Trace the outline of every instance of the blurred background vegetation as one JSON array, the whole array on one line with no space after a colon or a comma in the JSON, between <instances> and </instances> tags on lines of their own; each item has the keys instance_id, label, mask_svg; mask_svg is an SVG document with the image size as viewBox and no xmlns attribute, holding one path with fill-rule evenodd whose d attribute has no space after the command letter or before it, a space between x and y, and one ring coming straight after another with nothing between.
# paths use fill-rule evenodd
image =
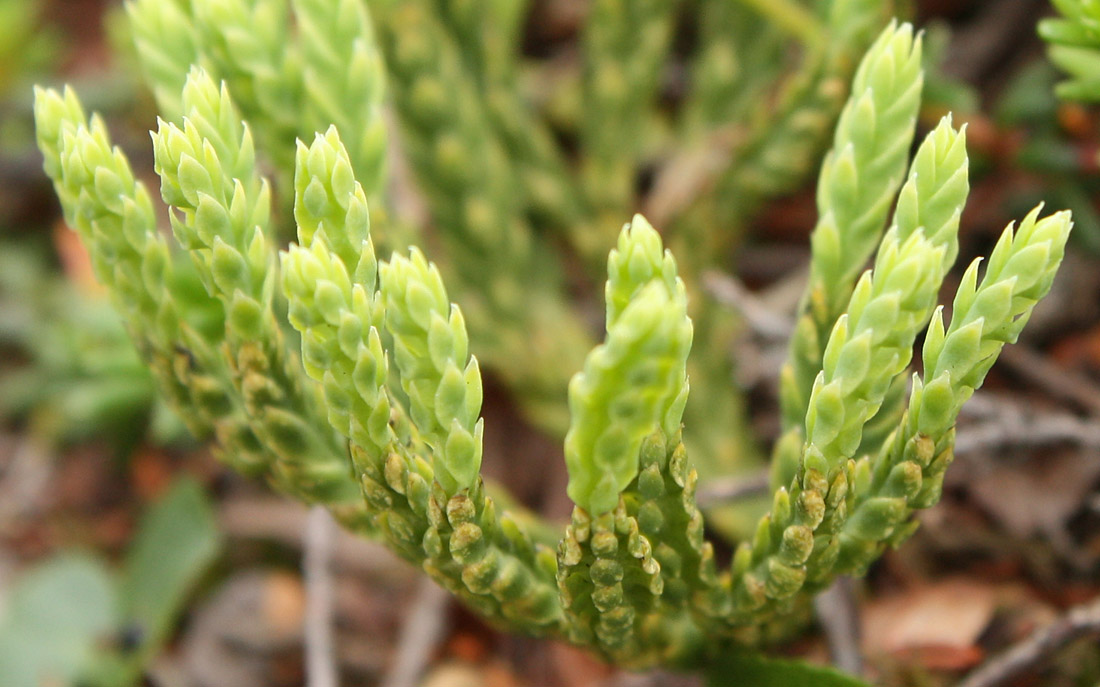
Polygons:
<instances>
[{"instance_id":1,"label":"blurred background vegetation","mask_svg":"<svg viewBox=\"0 0 1100 687\"><path fill-rule=\"evenodd\" d=\"M337 661L343 684L520 685L692 684L687 676L621 674L565 646L497 634L442 596L381 548L340 533L318 534L305 511L219 465L155 396L153 382L90 273L86 255L62 221L33 142L31 84L73 82L89 108L101 111L138 169L152 175L148 130L155 125L155 105L139 81L121 5L103 0L0 0L0 687L30 686L47 666L53 685L296 685L305 680L302 646L310 593L302 572L303 552L320 545L334 596ZM928 71L920 127L931 127L946 110L968 125L973 189L960 234L962 258L987 251L1003 226L1039 201L1073 210L1076 226L1063 274L1017 348L1008 350L960 432L960 463L949 476L944 502L923 516L920 533L900 551L889 554L837 609L819 606L825 629L830 615L847 611L864 630L851 634L868 674L884 685L950 685L996 652L1100 591L1100 227L1100 117L1094 108L1055 99L1058 78L1034 29L1052 8L1038 0L914 0L897 8L924 29ZM753 208L708 207L685 213L682 223L721 221L738 230L719 247L698 299L713 299L739 318L734 339L735 383L748 401L744 419L764 438L776 435L775 373L785 346L774 330L792 313L814 220L813 179L799 173L770 189L730 188L723 202L751 196ZM533 0L522 22L523 70L516 76L560 136L592 137L578 119L585 0ZM499 429L486 437L486 468L525 501L559 517L567 512L560 449L537 415L521 413L507 380L489 378L485 412ZM709 39L700 1L683 3L672 26L670 55L654 85L663 109L679 106L689 77L686 56ZM1100 679L1100 653L1095 642L1080 641L1056 656L1029 685L1093 685ZM690 180L707 161L686 155L670 132L643 126L647 173L670 168ZM760 46L750 75L764 86L792 67L791 46L781 42ZM825 662L837 631L818 628L782 651ZM675 216L678 197L645 192L673 187L637 178L648 212ZM738 116L736 104L720 98L690 114L701 120ZM586 170L615 195L615 170ZM749 460L742 485L751 487L759 464ZM582 243L574 271L586 271ZM722 527L737 531L737 509ZM721 62L708 77L722 82ZM620 147L621 139L587 144Z\"/></svg>"}]
</instances>

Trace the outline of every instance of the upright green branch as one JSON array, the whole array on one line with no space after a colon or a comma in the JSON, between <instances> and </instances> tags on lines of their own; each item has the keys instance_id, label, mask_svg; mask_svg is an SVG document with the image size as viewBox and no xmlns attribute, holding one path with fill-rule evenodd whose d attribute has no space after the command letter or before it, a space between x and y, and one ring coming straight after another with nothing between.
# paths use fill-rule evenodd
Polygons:
<instances>
[{"instance_id":1,"label":"upright green branch","mask_svg":"<svg viewBox=\"0 0 1100 687\"><path fill-rule=\"evenodd\" d=\"M303 115L297 123L296 136L305 137L311 132L322 131L331 125L342 131L355 174L370 198L379 197L384 182L386 138L385 124L382 114L385 77L385 69L365 7L360 0L293 0L291 4L297 25L298 39L302 51Z\"/></svg>"},{"instance_id":2,"label":"upright green branch","mask_svg":"<svg viewBox=\"0 0 1100 687\"><path fill-rule=\"evenodd\" d=\"M954 300L950 325L945 330L941 309L937 309L928 328L923 351L924 374L913 378L907 413L879 454L872 459L868 469L860 465L861 478L849 499L850 518L840 532L836 571L840 573L859 573L879 556L886 544L897 545L911 533L916 524L907 522L910 511L935 505L941 495L944 475L953 458L954 428L961 407L981 384L1005 344L1014 343L1026 324L1036 303L1049 292L1073 223L1065 210L1040 219L1037 207L1015 228L1007 227L990 256L984 275L978 281L979 259L968 267Z\"/></svg>"},{"instance_id":3,"label":"upright green branch","mask_svg":"<svg viewBox=\"0 0 1100 687\"><path fill-rule=\"evenodd\" d=\"M411 416L437 458L434 466L436 479L448 495L475 486L480 469L483 423L479 418L482 399L481 377L476 358L469 357L465 323L457 306L450 306L438 271L414 248L409 260L397 255L380 271L380 285L386 312L386 328L392 334L395 359L402 387L408 397Z\"/></svg>"},{"instance_id":4,"label":"upright green branch","mask_svg":"<svg viewBox=\"0 0 1100 687\"><path fill-rule=\"evenodd\" d=\"M668 660L680 659L698 648L701 638L688 613L691 587L706 587L698 578L703 559L713 566L713 552L702 543L702 521L691 496L695 481L678 440L680 421L687 398L686 362L693 332L686 311L686 296L671 254L664 250L658 233L639 215L620 234L618 246L609 257L606 289L607 339L593 350L570 386L571 427L564 444L570 479L568 493L577 506L561 546L558 578L574 642L593 643L619 662L651 661L664 654ZM687 581L678 583L667 574L687 567ZM678 589L664 598L666 579ZM662 560L671 569L662 575Z\"/></svg>"},{"instance_id":5,"label":"upright green branch","mask_svg":"<svg viewBox=\"0 0 1100 687\"><path fill-rule=\"evenodd\" d=\"M448 252L445 270L465 311L475 342L481 346L483 359L506 377L535 421L559 435L567 423L562 402L566 379L583 357L589 338L581 321L560 302L561 273L545 241L536 236L525 218L520 185L503 147L486 124L486 114L479 91L464 77L460 52L433 16L416 3L404 3L389 10L385 47L395 102L403 122L405 148Z\"/></svg>"},{"instance_id":6,"label":"upright green branch","mask_svg":"<svg viewBox=\"0 0 1100 687\"><path fill-rule=\"evenodd\" d=\"M659 236L640 215L621 232L618 249L610 253L607 288L607 340L588 355L583 371L574 377L570 385L570 406L572 421L565 443L566 463L570 473L569 496L580 506L596 516L614 509L619 493L638 474L637 455L644 438L659 428L669 437L677 432L687 397L686 362L691 340L691 325L686 312L687 299L670 254L663 253Z\"/></svg>"},{"instance_id":7,"label":"upright green branch","mask_svg":"<svg viewBox=\"0 0 1100 687\"><path fill-rule=\"evenodd\" d=\"M761 523L755 542L742 544L735 559L732 579L735 603L735 618L753 618L773 611L802 588L808 574L829 566L836 551L828 536L843 524L846 513L836 502L848 488L846 465L860 445L863 427L879 408L892 381L908 366L915 338L931 315L942 278L944 249L917 231L901 243L896 230L888 232L879 250L873 271L866 272L857 284L845 313L838 319L826 347L822 367L811 392L804 428L805 442L800 453L797 478L790 483L790 505L778 506ZM783 548L789 536L801 543L795 556ZM817 533L812 553L804 547L808 531Z\"/></svg>"},{"instance_id":8,"label":"upright green branch","mask_svg":"<svg viewBox=\"0 0 1100 687\"><path fill-rule=\"evenodd\" d=\"M885 30L863 59L854 79L851 96L840 116L832 148L824 161L818 184L817 199L819 218L811 238L813 248L809 282L800 309L787 366L782 373L781 393L784 427L798 426L805 417L812 385L819 371L828 334L847 302L856 278L877 244L897 189L903 179L908 151L913 134L922 81L919 38L915 40L909 25Z\"/></svg>"},{"instance_id":9,"label":"upright green branch","mask_svg":"<svg viewBox=\"0 0 1100 687\"><path fill-rule=\"evenodd\" d=\"M156 171L161 175L163 198L172 210L172 227L177 238L188 251L208 291L222 303L225 313L225 338L234 388L241 397L253 431L275 455L274 478L286 489L299 494L305 501L328 503L339 511L357 512L362 509L343 442L317 422L323 418L316 389L303 377L298 359L288 354L273 307L276 272L270 237L270 200L267 182L256 173L251 133L241 120L224 85L220 90L203 71L196 69L188 77L183 99L185 114L182 127L162 121L153 138Z\"/></svg>"},{"instance_id":10,"label":"upright green branch","mask_svg":"<svg viewBox=\"0 0 1100 687\"><path fill-rule=\"evenodd\" d=\"M347 186L339 170L350 163L336 133L332 130L298 153L297 188L319 190L298 193L295 206L303 228L299 237L308 247L293 246L284 256L284 288L290 303L291 322L301 333L306 372L322 384L332 426L351 440L352 453L370 511L390 545L405 558L425 568L440 583L489 616L507 619L534 634L560 631L561 611L553 581L555 565L552 553L529 536L520 519L506 512L499 514L478 479L481 451L481 382L475 361L466 356L466 332L459 309L448 301L437 270L414 250L410 260L399 256L375 269L363 189L357 182ZM328 235L353 237L363 248L355 270L328 246ZM408 396L408 410L390 386L398 381ZM389 356L396 361L396 379L390 380ZM323 197L326 205L310 199Z\"/></svg>"},{"instance_id":11,"label":"upright green branch","mask_svg":"<svg viewBox=\"0 0 1100 687\"><path fill-rule=\"evenodd\" d=\"M581 172L585 190L597 208L609 214L620 214L630 209L634 198L635 171L652 123L664 62L668 54L679 3L668 0L643 0L635 2L622 2L618 0L597 0L591 8L584 34L585 72L583 77L584 109L580 135L586 155ZM593 239L578 245L583 254L599 250Z\"/></svg>"},{"instance_id":12,"label":"upright green branch","mask_svg":"<svg viewBox=\"0 0 1100 687\"><path fill-rule=\"evenodd\" d=\"M803 588L813 591L828 583L837 572L857 572L874 560L887 542L901 541L916 526L906 522L912 508L927 507L938 501L944 468L950 463L954 424L960 407L982 380L1004 343L1014 341L1035 303L1049 290L1053 273L1061 259L1070 224L1065 212L1038 221L1036 208L1014 235L1010 226L997 245L981 287L976 287L977 261L969 268L955 301L956 317L946 335L937 309L925 339L925 379L935 380L935 390L915 377L908 412L876 457L859 455L863 430L908 362L913 341L928 319L938 286L949 264L945 258L955 251L958 205L950 198L962 196L965 156L954 147L961 138L945 122L924 141L895 213L894 226L882 241L874 269L858 282L847 309L834 326L809 400L804 437L790 484L791 508L778 506L760 524L762 536L738 549L733 571L735 616L761 618L777 612ZM777 533L813 531L813 548L802 564L792 567ZM914 228L916 217L923 217L930 224ZM907 231L910 236L900 245L897 237ZM931 222L936 217L947 218L945 225Z\"/></svg>"},{"instance_id":13,"label":"upright green branch","mask_svg":"<svg viewBox=\"0 0 1100 687\"><path fill-rule=\"evenodd\" d=\"M143 185L135 179L125 155L111 145L104 124L97 116L88 121L74 92L66 88L64 95L42 89L36 90L35 111L39 146L70 226L77 230L88 247L97 279L107 286L143 359L149 364L160 387L192 432L201 437L215 432L222 457L237 469L250 474L263 473L270 461L270 455L252 431L229 381L228 364L216 346L223 332L221 306L215 299L202 299L188 282L185 266L177 265L163 236L158 232L151 198Z\"/></svg>"}]
</instances>

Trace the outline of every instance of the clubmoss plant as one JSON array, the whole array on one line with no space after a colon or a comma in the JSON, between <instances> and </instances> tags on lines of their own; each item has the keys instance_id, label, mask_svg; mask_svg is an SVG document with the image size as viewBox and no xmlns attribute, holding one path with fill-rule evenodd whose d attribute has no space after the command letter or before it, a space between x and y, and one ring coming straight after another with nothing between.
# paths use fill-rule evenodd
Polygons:
<instances>
[{"instance_id":1,"label":"clubmoss plant","mask_svg":"<svg viewBox=\"0 0 1100 687\"><path fill-rule=\"evenodd\" d=\"M492 21L474 22L461 5L378 2L379 50L365 8L355 2L134 2L129 6L141 55L165 115L152 135L155 165L177 246L159 232L151 198L96 116L87 119L73 91L38 90L35 115L47 173L160 387L196 433L213 434L226 461L303 501L328 505L351 530L379 539L493 622L516 631L567 639L625 666L695 665L729 648L769 642L804 620L808 599L839 574L859 572L913 531L912 511L938 501L959 410L1052 284L1071 225L1069 213L1031 214L1001 237L982 275L976 260L965 273L948 321L936 301L956 254L959 216L967 195L965 135L946 117L907 163L921 87L920 39L908 24L886 26L859 65L820 175L810 277L781 384L785 434L776 447L772 509L737 547L730 566L719 565L694 496L700 476L694 466L689 387L699 254L682 274L658 231L639 214L621 229L607 261L603 342L581 355L591 334L560 294L564 279L540 227L573 215L594 249L603 222L631 205L633 168L648 154L656 83L629 76L652 71L667 50L671 8L598 3L585 39L591 59L582 88L597 108L577 124L588 156L577 167L585 189L566 213L542 212L555 193L577 193L568 165L548 148L530 110L505 121L517 77L507 58L486 46L514 44L518 15L500 3L472 3ZM519 508L499 506L482 480L483 392L479 354L498 370L536 417L562 431L573 513L563 533ZM817 96L834 88L840 49L825 47L832 29L861 33L878 4L829 2L828 24L810 14L787 17L751 44L704 37L708 59L772 51L779 32L794 32L813 59L772 133L817 127L829 116ZM405 145L442 240L430 249L404 245L385 204L379 54L383 54ZM709 122L743 110L703 78L693 117ZM759 131L753 143L765 176L774 151L812 150L797 137L780 143ZM297 241L279 252L278 207L290 207ZM915 340L924 332L923 374L909 373ZM533 119L530 145L515 138L525 117ZM275 165L274 183L262 173L264 159ZM566 390L560 367L575 372ZM711 434L729 426L712 417ZM764 86L746 75L749 93ZM727 382L706 378L710 392Z\"/></svg>"},{"instance_id":2,"label":"clubmoss plant","mask_svg":"<svg viewBox=\"0 0 1100 687\"><path fill-rule=\"evenodd\" d=\"M729 153L687 175L694 184L661 183L676 200L665 204L661 225L679 258L688 291L702 292L698 279L709 267L724 266L741 226L763 199L796 186L813 168L843 99L858 56L891 14L890 0L828 0L798 14L795 32L788 15L759 2L732 12L709 6L699 17L704 36L692 60L693 86L670 112L662 74L674 62L671 28L685 17L683 3L598 3L582 29L583 68L567 79L577 97L562 117L532 106L531 92L544 90L541 79L531 81L519 48L525 2L372 1L236 0L226 2L132 0L127 6L141 63L165 120L180 125L182 88L191 65L201 66L217 82L224 81L251 130L261 162L268 159L275 191L292 186L294 138L306 140L336 124L375 218L387 227L376 235L380 255L419 244L420 219L400 194L388 194L380 102L387 95L394 111L404 161L414 177L442 250L433 257L462 308L479 358L510 390L527 419L550 434L562 438L570 426L565 389L595 340L587 320L562 294L592 292L623 220L642 207L644 179L669 151L672 134L684 143L685 160L705 156L717 146ZM705 309L697 298L690 307L697 334L691 363L696 392L688 404L685 440L695 449L704 478L754 469L762 459L748 431L743 402L731 384L730 340L736 328L726 313ZM743 67L748 74L773 74L732 88L713 76L729 58L751 64L755 42L707 30L712 12L729 24L747 16L761 29L763 55L795 55L795 60L772 59L765 70ZM291 237L291 193L275 192L276 237ZM585 272L563 268L561 246L581 260ZM674 163L659 178L681 178Z\"/></svg>"}]
</instances>

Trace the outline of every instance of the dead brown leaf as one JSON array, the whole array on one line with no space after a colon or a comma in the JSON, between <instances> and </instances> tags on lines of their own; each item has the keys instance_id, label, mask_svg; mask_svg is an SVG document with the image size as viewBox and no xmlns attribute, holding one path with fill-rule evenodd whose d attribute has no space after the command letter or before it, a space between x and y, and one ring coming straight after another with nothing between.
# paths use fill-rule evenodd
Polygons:
<instances>
[{"instance_id":1,"label":"dead brown leaf","mask_svg":"<svg viewBox=\"0 0 1100 687\"><path fill-rule=\"evenodd\" d=\"M1021 464L1014 465L998 464L996 469L984 472L977 478L970 480L970 490L975 500L1013 536L1020 539L1038 536L1046 537L1060 553L1072 553L1075 548L1069 538L1066 527L1067 521L1081 509L1100 473L1100 461L1078 452L1051 452Z\"/></svg>"},{"instance_id":2,"label":"dead brown leaf","mask_svg":"<svg viewBox=\"0 0 1100 687\"><path fill-rule=\"evenodd\" d=\"M968 579L958 578L927 586L916 587L899 594L875 600L865 606L863 616L864 651L870 655L886 653L897 656L915 656L939 666L966 667L981 659L981 651L977 647L977 640L992 618L998 603L996 588Z\"/></svg>"}]
</instances>

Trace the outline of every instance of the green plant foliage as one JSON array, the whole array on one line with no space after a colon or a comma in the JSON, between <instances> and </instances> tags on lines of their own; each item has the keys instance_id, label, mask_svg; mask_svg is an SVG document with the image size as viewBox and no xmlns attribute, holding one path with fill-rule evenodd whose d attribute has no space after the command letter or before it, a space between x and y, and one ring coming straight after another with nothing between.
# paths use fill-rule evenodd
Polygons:
<instances>
[{"instance_id":1,"label":"green plant foliage","mask_svg":"<svg viewBox=\"0 0 1100 687\"><path fill-rule=\"evenodd\" d=\"M700 14L700 51L694 63L694 89L687 95L683 123L692 154L709 160L715 148L730 151L709 177L692 181L691 169L679 174L702 190L683 199L667 237L691 293L702 293L699 277L707 268L728 269L726 259L741 237L739 229L765 199L794 190L806 180L828 142L860 55L890 16L890 4L874 0L840 0L813 4L809 11L799 12L796 3L755 3L703 2ZM701 307L702 300L695 297L691 313L697 330L689 367L694 389L685 412L685 441L691 449L702 480L749 471L759 465L760 450L755 446L747 425L745 405L728 383L737 363L729 358L730 340L739 325L726 314ZM711 514L710 524L728 536L744 537L743 516L719 509ZM790 33L800 36L801 61L795 70L783 70L783 56L791 55ZM791 22L772 21L774 14L786 12L802 30L791 31ZM680 170L671 168L668 177Z\"/></svg>"},{"instance_id":2,"label":"green plant foliage","mask_svg":"<svg viewBox=\"0 0 1100 687\"><path fill-rule=\"evenodd\" d=\"M666 0L643 0L625 3L618 0L597 0L592 6L585 29L584 47L587 58L583 78L583 98L584 110L581 126L581 141L588 154L582 174L584 187L595 205L603 211L620 214L627 210L634 193L634 170L652 126L651 116L662 74L661 69L671 46L672 31L680 3ZM613 127L605 126L608 119L618 123Z\"/></svg>"},{"instance_id":3,"label":"green plant foliage","mask_svg":"<svg viewBox=\"0 0 1100 687\"><path fill-rule=\"evenodd\" d=\"M380 2L371 5L404 147L439 239L381 254L377 245L401 223L383 211L378 115L382 76L367 16L355 3L200 2L160 8L139 0L130 6L145 67L168 113L153 135L154 158L177 245L158 235L151 202L97 117L87 121L73 92L39 91L36 112L46 170L159 384L195 430L215 434L224 458L305 502L325 504L356 532L376 537L492 621L523 633L567 639L624 666L698 665L723 651L772 641L805 621L809 598L839 574L860 571L916 527L910 513L938 500L959 410L1050 287L1071 225L1068 213L1032 214L1000 240L980 281L974 262L956 296L951 322L945 326L936 297L958 251L957 224L968 191L965 135L945 117L908 161L922 81L920 39L906 23L886 26L859 64L846 102L843 85L855 64L844 52L867 43L884 5L869 0L823 3L821 17L791 4L749 3L768 27L757 45L704 36L708 59L744 59L776 50L792 34L804 47L805 71L776 125L748 131L762 166L729 182L752 202L798 175L835 110L844 104L819 181L810 276L781 389L785 435L777 445L771 510L738 545L730 568L719 567L694 495L700 476L690 453L701 447L726 455L749 454L751 439L735 431L737 398L725 375L724 322L687 303L713 240L694 247L682 222L670 218L667 241L688 253L683 279L662 235L639 214L621 230L607 263L604 343L591 347L586 324L563 297L565 279L549 233L573 242L581 263L590 262L608 216L628 212L659 120L657 67L664 64L676 5L599 3L586 28L585 113L576 124L576 171L544 145L545 130L520 98L511 58L486 48L516 41L518 9L505 3ZM532 418L563 437L573 514L563 534L510 502L490 497L481 478L483 384L479 359L497 372ZM713 84L687 111L701 123L752 109L723 99ZM291 208L298 239L278 256L278 207ZM154 41L169 14L187 27L176 44ZM915 341L924 333L924 372L906 388ZM563 213L544 212L553 192L578 195ZM690 409L688 375L694 368L705 403ZM204 285L202 296L185 298L178 272ZM731 461L704 454L698 460L712 474ZM764 164L775 154L794 150L791 165ZM713 195L695 221L718 216ZM528 120L533 125L530 145L517 138ZM746 77L747 92L759 95L764 84ZM843 49L826 47L837 35L851 38ZM688 367L696 331L704 342ZM376 81L349 85L350 73Z\"/></svg>"},{"instance_id":4,"label":"green plant foliage","mask_svg":"<svg viewBox=\"0 0 1100 687\"><path fill-rule=\"evenodd\" d=\"M913 134L921 89L920 44L907 29L897 32L884 32L865 57L853 82L852 95L841 114L832 148L825 160L818 182L818 223L812 235L813 248L810 281L800 309L801 313L792 342L789 367L783 373L783 417L788 426L801 424L830 330L846 305L855 281L879 240L886 217L904 175L906 156Z\"/></svg>"},{"instance_id":5,"label":"green plant foliage","mask_svg":"<svg viewBox=\"0 0 1100 687\"><path fill-rule=\"evenodd\" d=\"M24 420L31 433L50 442L65 443L95 437L108 438L121 449L150 434L158 441L167 442L180 439L187 431L159 399L152 375L133 349L126 332L106 296L78 285L50 270L41 252L19 243L5 242L0 249L0 345L9 353L0 371L0 417Z\"/></svg>"},{"instance_id":6,"label":"green plant foliage","mask_svg":"<svg viewBox=\"0 0 1100 687\"><path fill-rule=\"evenodd\" d=\"M738 654L716 661L714 666L708 670L707 687L727 687L732 685L749 684L759 687L867 687L867 683L835 670L798 661L772 659L754 654Z\"/></svg>"},{"instance_id":7,"label":"green plant foliage","mask_svg":"<svg viewBox=\"0 0 1100 687\"><path fill-rule=\"evenodd\" d=\"M436 456L436 478L447 493L454 493L474 485L480 472L482 423L479 417L482 398L481 378L476 359L468 356L468 338L460 310L449 302L438 271L415 248L408 260L399 255L381 266L379 283L386 315L386 326L393 338L394 357L402 387L409 399L411 418Z\"/></svg>"},{"instance_id":8,"label":"green plant foliage","mask_svg":"<svg viewBox=\"0 0 1100 687\"><path fill-rule=\"evenodd\" d=\"M1050 44L1049 53L1051 61L1068 74L1069 79L1056 86L1056 93L1060 98L1088 101L1100 101L1100 4L1092 0L1054 0L1053 4L1062 17L1043 20L1039 25L1039 35Z\"/></svg>"},{"instance_id":9,"label":"green plant foliage","mask_svg":"<svg viewBox=\"0 0 1100 687\"><path fill-rule=\"evenodd\" d=\"M61 555L27 572L8 592L0 626L0 664L5 684L11 687L37 687L45 683L71 685L94 657L99 641L118 623L117 593L109 572L101 561L81 555Z\"/></svg>"},{"instance_id":10,"label":"green plant foliage","mask_svg":"<svg viewBox=\"0 0 1100 687\"><path fill-rule=\"evenodd\" d=\"M607 339L590 353L583 369L570 383L570 408L573 420L565 441L566 462L570 473L569 494L573 501L593 514L601 514L614 509L619 492L638 474L637 456L643 439L657 429L672 437L678 430L687 394L686 363L692 335L683 283L679 280L671 254L664 251L658 233L639 215L621 232L618 247L610 253L607 286Z\"/></svg>"},{"instance_id":11,"label":"green plant foliage","mask_svg":"<svg viewBox=\"0 0 1100 687\"><path fill-rule=\"evenodd\" d=\"M42 6L30 0L0 0L0 93L7 93L14 85L19 84L57 57L59 42L55 32L41 25Z\"/></svg>"},{"instance_id":12,"label":"green plant foliage","mask_svg":"<svg viewBox=\"0 0 1100 687\"><path fill-rule=\"evenodd\" d=\"M176 279L166 241L157 233L151 198L141 184L135 181L128 162L121 153L112 150L103 122L97 118L88 121L74 92L67 90L64 95L36 90L35 114L39 146L70 225L79 232L88 247L96 277L109 289L113 303L119 309L142 358L150 365L162 389L193 432L200 436L210 432L213 409L231 403L202 365L214 358L213 345L196 330L201 324L183 320L179 306L193 301L185 279ZM255 461L247 450L232 452L233 463L245 469ZM209 296L201 292L193 311L206 314ZM195 365L177 366L180 348Z\"/></svg>"},{"instance_id":13,"label":"green plant foliage","mask_svg":"<svg viewBox=\"0 0 1100 687\"><path fill-rule=\"evenodd\" d=\"M132 666L131 673L136 678L140 664L153 658L156 652L169 638L172 625L199 579L212 563L221 548L221 538L214 511L202 489L197 483L184 479L177 482L143 517L136 536L127 554L124 571L119 587L123 622L138 632L141 639L129 660Z\"/></svg>"},{"instance_id":14,"label":"green plant foliage","mask_svg":"<svg viewBox=\"0 0 1100 687\"><path fill-rule=\"evenodd\" d=\"M6 687L36 687L43 684L90 684L117 687L136 684L148 663L163 647L187 597L218 554L221 542L212 508L200 486L187 479L180 480L144 514L120 575L113 576L102 560L65 553L25 573L12 590L0 623L0 666ZM136 639L135 646L122 646L123 633Z\"/></svg>"},{"instance_id":15,"label":"green plant foliage","mask_svg":"<svg viewBox=\"0 0 1100 687\"><path fill-rule=\"evenodd\" d=\"M294 246L282 257L291 323L300 331L307 374L322 383L332 425L351 440L352 459L361 475L367 505L383 537L404 557L424 567L436 579L477 608L505 617L533 632L544 632L561 622L553 582L553 558L550 550L527 533L520 516L497 512L492 500L485 495L478 476L481 452L481 379L475 360L467 356L467 337L459 309L449 304L437 270L414 249L409 259L399 255L375 268L363 191L359 185L339 186L348 157L334 129L298 152L297 188L322 188L332 201L329 224L311 232L321 206L299 192L296 210L305 221L298 238L309 247ZM343 261L327 245L325 235L358 236L362 247L353 282ZM389 385L391 354L394 360L394 387Z\"/></svg>"},{"instance_id":16,"label":"green plant foliage","mask_svg":"<svg viewBox=\"0 0 1100 687\"><path fill-rule=\"evenodd\" d=\"M241 398L253 433L274 452L274 471L289 490L300 492L306 500L346 504L349 511L357 508L358 495L348 482L344 446L324 427L314 388L299 388L304 383L298 361L289 354L273 310L275 283L275 254L269 242L270 200L267 182L256 173L250 131L243 126L224 85L220 90L202 70L193 70L184 88L184 128L162 121L154 139L155 164L162 181L162 196L172 209L172 228L179 242L188 247L197 270L209 293L220 301L225 313L226 350L234 389Z\"/></svg>"}]
</instances>

